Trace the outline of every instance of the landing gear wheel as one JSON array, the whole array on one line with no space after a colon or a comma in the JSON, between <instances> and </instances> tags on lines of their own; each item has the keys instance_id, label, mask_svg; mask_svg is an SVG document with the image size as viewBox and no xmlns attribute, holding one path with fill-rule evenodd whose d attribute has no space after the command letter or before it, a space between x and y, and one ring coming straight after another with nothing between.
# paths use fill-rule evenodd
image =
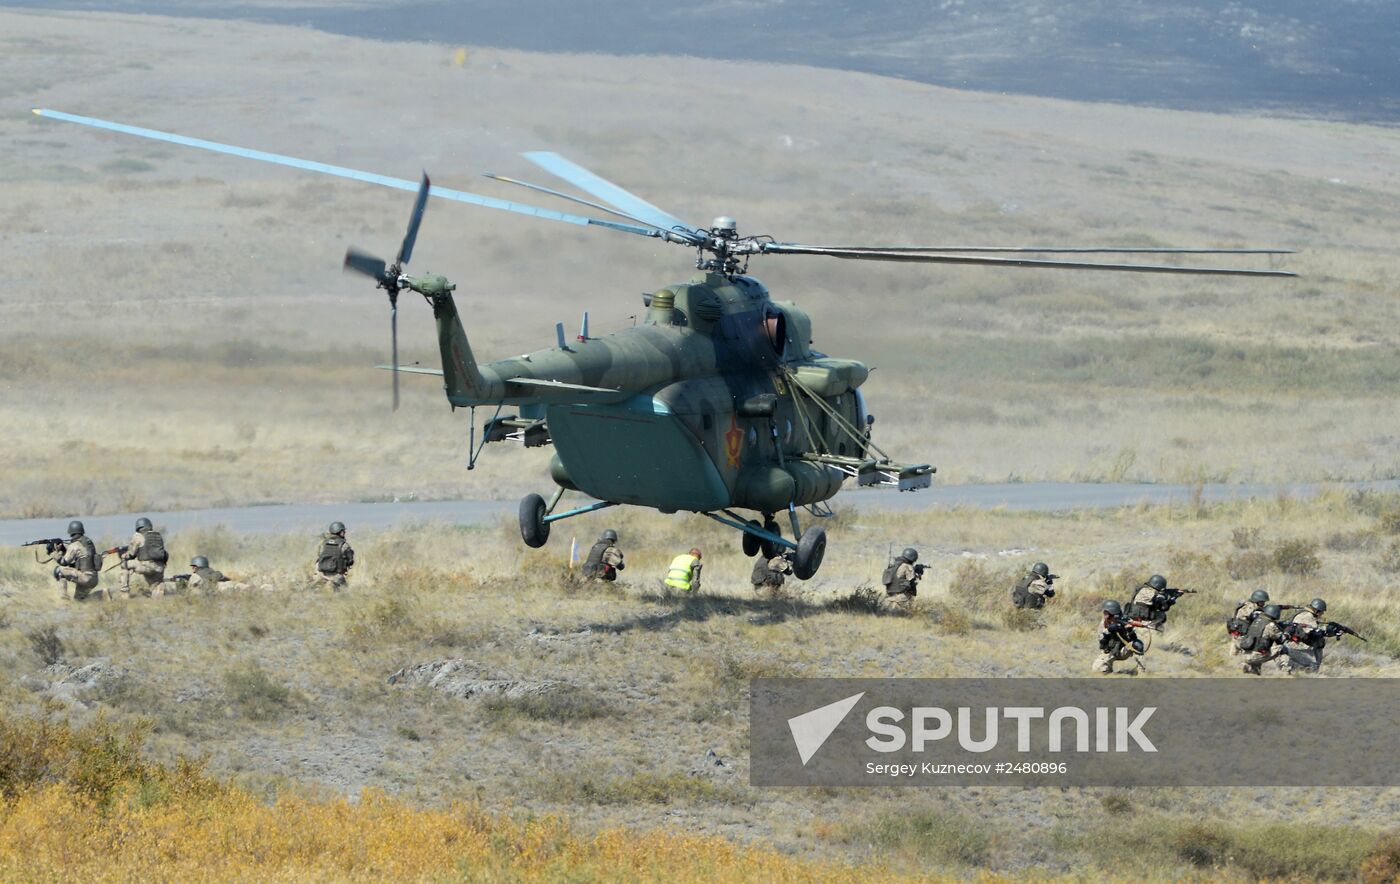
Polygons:
<instances>
[{"instance_id":1,"label":"landing gear wheel","mask_svg":"<svg viewBox=\"0 0 1400 884\"><path fill-rule=\"evenodd\" d=\"M745 555L752 558L758 554L762 549L762 545L763 541L755 535L745 532L742 535L742 548ZM754 520L750 520L746 523L754 528L759 528L759 523Z\"/></svg>"},{"instance_id":2,"label":"landing gear wheel","mask_svg":"<svg viewBox=\"0 0 1400 884\"><path fill-rule=\"evenodd\" d=\"M822 563L826 549L827 541L824 529L817 527L808 529L801 537L793 561L793 575L801 580L807 580L814 576Z\"/></svg>"},{"instance_id":3,"label":"landing gear wheel","mask_svg":"<svg viewBox=\"0 0 1400 884\"><path fill-rule=\"evenodd\" d=\"M544 500L539 494L529 494L521 500L519 511L519 523L523 541L529 548L541 548L548 540L550 533L550 525L544 521L547 506Z\"/></svg>"},{"instance_id":4,"label":"landing gear wheel","mask_svg":"<svg viewBox=\"0 0 1400 884\"><path fill-rule=\"evenodd\" d=\"M761 539L759 541L762 554L765 558L770 559L782 553L785 548L777 543ZM770 516L765 518L763 529L767 532L774 535L781 536L781 529L777 522Z\"/></svg>"}]
</instances>

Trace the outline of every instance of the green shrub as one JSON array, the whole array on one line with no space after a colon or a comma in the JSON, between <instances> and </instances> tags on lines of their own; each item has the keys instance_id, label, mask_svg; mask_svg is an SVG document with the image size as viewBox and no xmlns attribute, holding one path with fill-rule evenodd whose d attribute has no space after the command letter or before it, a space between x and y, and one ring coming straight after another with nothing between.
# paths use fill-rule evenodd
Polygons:
<instances>
[{"instance_id":1,"label":"green shrub","mask_svg":"<svg viewBox=\"0 0 1400 884\"><path fill-rule=\"evenodd\" d=\"M1247 550L1256 547L1260 541L1261 529L1257 527L1239 527L1233 529L1231 537L1233 546L1240 550Z\"/></svg>"},{"instance_id":2,"label":"green shrub","mask_svg":"<svg viewBox=\"0 0 1400 884\"><path fill-rule=\"evenodd\" d=\"M881 854L907 854L923 865L939 865L958 864L970 866L983 866L989 861L995 840L986 826L958 814L939 810L917 809L882 813L867 822L856 824L851 831L854 840L866 842Z\"/></svg>"},{"instance_id":3,"label":"green shrub","mask_svg":"<svg viewBox=\"0 0 1400 884\"><path fill-rule=\"evenodd\" d=\"M1261 551L1252 550L1232 554L1226 558L1225 568L1230 577L1237 580L1251 580L1262 576L1270 572L1274 563L1273 557Z\"/></svg>"},{"instance_id":4,"label":"green shrub","mask_svg":"<svg viewBox=\"0 0 1400 884\"><path fill-rule=\"evenodd\" d=\"M480 705L487 716L498 721L503 721L521 718L558 723L578 722L619 716L619 711L604 699L585 689L571 688L515 696L500 694L486 697Z\"/></svg>"},{"instance_id":5,"label":"green shrub","mask_svg":"<svg viewBox=\"0 0 1400 884\"><path fill-rule=\"evenodd\" d=\"M1282 542L1274 549L1273 562L1276 569L1286 574L1297 576L1311 576L1320 570L1322 562L1316 554L1317 544L1311 541L1297 539Z\"/></svg>"},{"instance_id":6,"label":"green shrub","mask_svg":"<svg viewBox=\"0 0 1400 884\"><path fill-rule=\"evenodd\" d=\"M229 701L247 717L254 720L271 720L279 717L292 706L292 693L289 687L276 681L254 661L247 661L237 667L224 672L225 690Z\"/></svg>"},{"instance_id":7,"label":"green shrub","mask_svg":"<svg viewBox=\"0 0 1400 884\"><path fill-rule=\"evenodd\" d=\"M47 665L52 665L61 662L65 659L65 649L55 627L51 625L27 632L26 636L34 653Z\"/></svg>"}]
</instances>

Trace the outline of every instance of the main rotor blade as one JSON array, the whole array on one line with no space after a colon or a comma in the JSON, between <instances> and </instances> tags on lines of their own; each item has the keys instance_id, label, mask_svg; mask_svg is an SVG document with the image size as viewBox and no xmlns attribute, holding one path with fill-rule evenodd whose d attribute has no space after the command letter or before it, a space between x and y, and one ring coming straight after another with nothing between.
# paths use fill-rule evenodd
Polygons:
<instances>
[{"instance_id":1,"label":"main rotor blade","mask_svg":"<svg viewBox=\"0 0 1400 884\"><path fill-rule=\"evenodd\" d=\"M661 229L682 232L704 238L703 231L681 220L607 180L553 152L537 151L523 154L526 159L554 175L578 187L591 195L620 209L625 214L644 221Z\"/></svg>"},{"instance_id":2,"label":"main rotor blade","mask_svg":"<svg viewBox=\"0 0 1400 884\"><path fill-rule=\"evenodd\" d=\"M409 263L424 212L431 185L425 170L422 177L417 196L412 210L408 227L396 260L396 265L403 265Z\"/></svg>"},{"instance_id":3,"label":"main rotor blade","mask_svg":"<svg viewBox=\"0 0 1400 884\"><path fill-rule=\"evenodd\" d=\"M617 209L603 204L587 200L546 187L517 179L492 173L483 173L483 177L494 180L518 186L551 196L570 201L641 224L648 224L641 219L636 218Z\"/></svg>"},{"instance_id":4,"label":"main rotor blade","mask_svg":"<svg viewBox=\"0 0 1400 884\"><path fill-rule=\"evenodd\" d=\"M970 255L931 254L894 251L855 250L784 243L765 243L760 246L760 254L820 255L852 260L865 260L916 263L934 263L1018 267L1035 267L1153 273L1277 277L1296 278L1297 274L1288 271L1221 268L1203 268L1154 265L1120 264L974 256Z\"/></svg>"},{"instance_id":5,"label":"main rotor blade","mask_svg":"<svg viewBox=\"0 0 1400 884\"><path fill-rule=\"evenodd\" d=\"M343 266L345 270L357 272L375 279L380 280L386 272L387 266L385 261L376 257L360 251L352 247L346 253Z\"/></svg>"},{"instance_id":6,"label":"main rotor blade","mask_svg":"<svg viewBox=\"0 0 1400 884\"><path fill-rule=\"evenodd\" d=\"M412 192L419 190L420 183L363 171L246 148L46 109L33 109L36 115L134 136L345 178ZM596 226L656 238L666 238L660 230L560 212L456 190L432 187L430 195L445 199L583 226Z\"/></svg>"},{"instance_id":7,"label":"main rotor blade","mask_svg":"<svg viewBox=\"0 0 1400 884\"><path fill-rule=\"evenodd\" d=\"M1221 255L1271 255L1294 254L1294 249L1262 248L1186 248L1164 247L1133 248L1125 247L1006 247L992 246L942 247L866 246L834 246L829 248L858 252L945 253L1035 253L1058 254L1178 254Z\"/></svg>"}]
</instances>

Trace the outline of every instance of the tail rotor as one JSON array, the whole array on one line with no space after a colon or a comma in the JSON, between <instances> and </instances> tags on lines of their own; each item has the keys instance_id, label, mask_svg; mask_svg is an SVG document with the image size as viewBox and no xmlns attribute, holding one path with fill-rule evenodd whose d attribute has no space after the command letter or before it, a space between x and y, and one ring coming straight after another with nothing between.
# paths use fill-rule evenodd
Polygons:
<instances>
[{"instance_id":1,"label":"tail rotor","mask_svg":"<svg viewBox=\"0 0 1400 884\"><path fill-rule=\"evenodd\" d=\"M384 260L352 247L346 253L343 266L346 271L358 273L374 279L378 287L386 291L390 307L392 368L392 410L397 411L400 404L397 332L397 302L399 293L408 286L408 281L402 274L403 267L410 261L424 212L431 185L426 171L422 177L407 230L393 265L387 265Z\"/></svg>"}]
</instances>

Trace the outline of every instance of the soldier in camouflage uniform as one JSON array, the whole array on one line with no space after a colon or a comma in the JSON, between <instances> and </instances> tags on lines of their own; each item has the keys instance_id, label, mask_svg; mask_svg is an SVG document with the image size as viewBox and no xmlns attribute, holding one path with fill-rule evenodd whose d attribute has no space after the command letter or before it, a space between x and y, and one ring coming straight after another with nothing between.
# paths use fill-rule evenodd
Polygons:
<instances>
[{"instance_id":1,"label":"soldier in camouflage uniform","mask_svg":"<svg viewBox=\"0 0 1400 884\"><path fill-rule=\"evenodd\" d=\"M1239 656L1245 653L1239 646L1238 639L1243 637L1249 626L1262 612L1270 597L1268 592L1261 588L1254 591L1247 600L1239 604L1227 625L1234 624L1229 643L1231 656Z\"/></svg>"},{"instance_id":2,"label":"soldier in camouflage uniform","mask_svg":"<svg viewBox=\"0 0 1400 884\"><path fill-rule=\"evenodd\" d=\"M1290 641L1284 645L1285 656L1279 658L1281 667L1290 671L1295 667L1310 671L1320 671L1325 643L1325 636L1317 635L1312 637L1316 643L1311 646ZM1295 628L1300 627L1306 635L1323 628L1318 618L1327 611L1327 604L1324 599L1315 598L1293 617L1291 622ZM1289 665L1282 667L1286 659Z\"/></svg>"},{"instance_id":3,"label":"soldier in camouflage uniform","mask_svg":"<svg viewBox=\"0 0 1400 884\"><path fill-rule=\"evenodd\" d=\"M1043 562L1036 562L1027 573L1014 586L1012 592L1012 602L1015 607L1019 608L1042 609L1048 600L1054 597L1053 581L1059 576L1050 573L1049 566Z\"/></svg>"},{"instance_id":4,"label":"soldier in camouflage uniform","mask_svg":"<svg viewBox=\"0 0 1400 884\"><path fill-rule=\"evenodd\" d=\"M111 594L98 588L100 561L94 543L85 535L85 527L81 521L75 520L68 525L69 540L61 552L45 561L56 561L56 566L53 571L54 578L62 582L62 592L64 600L85 601L95 593L109 598Z\"/></svg>"},{"instance_id":5,"label":"soldier in camouflage uniform","mask_svg":"<svg viewBox=\"0 0 1400 884\"><path fill-rule=\"evenodd\" d=\"M212 568L206 556L194 556L190 562L192 570L186 581L189 593L209 595L231 591L244 591L252 588L251 584L234 580L222 572Z\"/></svg>"},{"instance_id":6,"label":"soldier in camouflage uniform","mask_svg":"<svg viewBox=\"0 0 1400 884\"><path fill-rule=\"evenodd\" d=\"M916 567L918 552L913 548L906 548L902 553L891 561L882 575L882 581L886 594L882 606L889 610L907 611L917 595L917 589L922 576L923 566Z\"/></svg>"},{"instance_id":7,"label":"soldier in camouflage uniform","mask_svg":"<svg viewBox=\"0 0 1400 884\"><path fill-rule=\"evenodd\" d=\"M781 589L785 585L786 575L791 574L793 569L789 552L782 552L770 558L766 558L760 554L756 559L751 575L751 582L756 592L767 590L773 591Z\"/></svg>"},{"instance_id":8,"label":"soldier in camouflage uniform","mask_svg":"<svg viewBox=\"0 0 1400 884\"><path fill-rule=\"evenodd\" d=\"M1106 600L1102 606L1103 615L1098 645L1100 652L1092 667L1094 672L1109 674L1113 672L1114 663L1132 659L1144 652L1144 644L1138 637L1128 618L1124 616L1122 606L1115 600Z\"/></svg>"},{"instance_id":9,"label":"soldier in camouflage uniform","mask_svg":"<svg viewBox=\"0 0 1400 884\"><path fill-rule=\"evenodd\" d=\"M131 595L132 574L140 575L145 584L138 587L138 592L147 597L161 597L164 593L164 575L168 557L161 532L155 531L149 518L142 517L136 521L134 534L122 555L120 576L122 595L129 599Z\"/></svg>"},{"instance_id":10,"label":"soldier in camouflage uniform","mask_svg":"<svg viewBox=\"0 0 1400 884\"><path fill-rule=\"evenodd\" d=\"M1161 592L1167 588L1167 580L1161 574L1154 574L1138 589L1126 609L1126 616L1146 622L1150 622L1165 618L1159 611L1164 601L1161 597Z\"/></svg>"},{"instance_id":11,"label":"soldier in camouflage uniform","mask_svg":"<svg viewBox=\"0 0 1400 884\"><path fill-rule=\"evenodd\" d=\"M323 534L317 560L314 582L316 587L327 586L333 591L345 590L348 585L348 573L355 563L355 555L346 538L346 529L343 523L336 521L329 524L327 533Z\"/></svg>"},{"instance_id":12,"label":"soldier in camouflage uniform","mask_svg":"<svg viewBox=\"0 0 1400 884\"><path fill-rule=\"evenodd\" d=\"M1274 647L1283 643L1285 639L1278 623L1282 613L1281 605L1269 603L1255 619L1244 636L1239 641L1242 650L1250 653L1249 658L1241 666L1242 672L1260 676L1263 664L1271 660L1287 656L1281 652L1274 653ZM1291 670L1291 665L1284 664L1285 671Z\"/></svg>"},{"instance_id":13,"label":"soldier in camouflage uniform","mask_svg":"<svg viewBox=\"0 0 1400 884\"><path fill-rule=\"evenodd\" d=\"M617 579L617 572L625 568L624 557L618 545L618 535L614 529L606 529L600 536L599 540L592 546L583 566L583 573L586 578L612 582Z\"/></svg>"}]
</instances>

